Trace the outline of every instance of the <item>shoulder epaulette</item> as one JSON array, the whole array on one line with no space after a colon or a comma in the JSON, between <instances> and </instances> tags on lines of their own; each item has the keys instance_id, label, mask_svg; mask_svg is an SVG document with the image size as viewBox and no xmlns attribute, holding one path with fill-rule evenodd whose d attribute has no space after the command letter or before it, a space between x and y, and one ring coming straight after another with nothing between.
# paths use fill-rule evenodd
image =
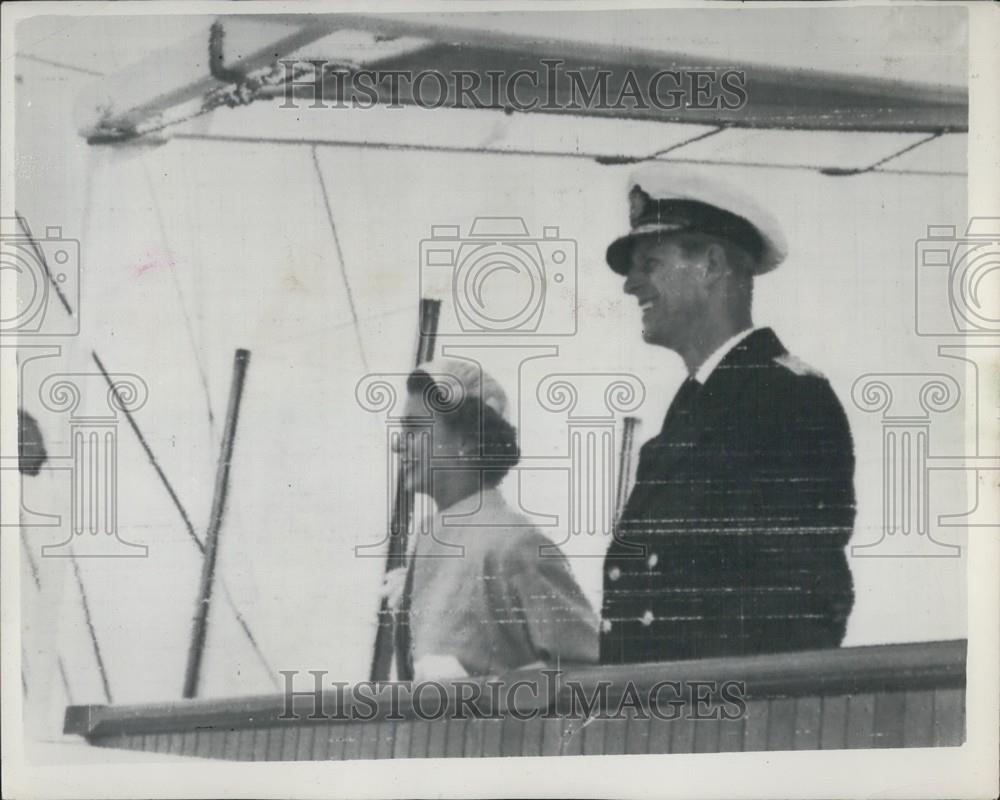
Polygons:
<instances>
[{"instance_id":1,"label":"shoulder epaulette","mask_svg":"<svg viewBox=\"0 0 1000 800\"><path fill-rule=\"evenodd\" d=\"M774 362L795 374L801 376L825 377L822 373L797 357L789 353L774 357Z\"/></svg>"}]
</instances>

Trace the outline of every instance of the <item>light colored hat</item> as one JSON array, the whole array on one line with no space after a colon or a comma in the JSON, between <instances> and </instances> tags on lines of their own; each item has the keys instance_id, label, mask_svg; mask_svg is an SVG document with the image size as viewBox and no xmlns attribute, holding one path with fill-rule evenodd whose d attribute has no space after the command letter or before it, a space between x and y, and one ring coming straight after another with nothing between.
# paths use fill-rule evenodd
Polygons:
<instances>
[{"instance_id":1,"label":"light colored hat","mask_svg":"<svg viewBox=\"0 0 1000 800\"><path fill-rule=\"evenodd\" d=\"M652 163L643 166L631 175L629 184L630 232L614 241L607 249L607 262L614 271L623 275L628 272L631 249L636 239L642 235L699 232L720 236L742 246L755 257L757 267L753 274L761 274L776 268L787 256L787 246L779 223L756 199L708 173L665 163Z\"/></svg>"},{"instance_id":2,"label":"light colored hat","mask_svg":"<svg viewBox=\"0 0 1000 800\"><path fill-rule=\"evenodd\" d=\"M416 371L424 372L438 384L454 390L456 382L466 397L479 397L484 404L492 409L502 418L507 419L508 401L506 394L500 384L476 362L445 358L440 358L420 364Z\"/></svg>"}]
</instances>

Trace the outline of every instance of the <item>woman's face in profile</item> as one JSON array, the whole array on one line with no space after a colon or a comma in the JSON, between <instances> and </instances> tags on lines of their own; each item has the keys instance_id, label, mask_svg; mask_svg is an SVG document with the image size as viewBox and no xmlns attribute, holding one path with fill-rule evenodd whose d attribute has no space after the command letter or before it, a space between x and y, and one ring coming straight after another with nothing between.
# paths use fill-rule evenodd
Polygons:
<instances>
[{"instance_id":1,"label":"woman's face in profile","mask_svg":"<svg viewBox=\"0 0 1000 800\"><path fill-rule=\"evenodd\" d=\"M428 405L422 393L409 392L404 410L406 427L392 442L393 451L400 455L406 487L412 491L432 495L432 481L446 480L455 468L461 467L468 456L465 436L455 428L448 413L432 409Z\"/></svg>"}]
</instances>

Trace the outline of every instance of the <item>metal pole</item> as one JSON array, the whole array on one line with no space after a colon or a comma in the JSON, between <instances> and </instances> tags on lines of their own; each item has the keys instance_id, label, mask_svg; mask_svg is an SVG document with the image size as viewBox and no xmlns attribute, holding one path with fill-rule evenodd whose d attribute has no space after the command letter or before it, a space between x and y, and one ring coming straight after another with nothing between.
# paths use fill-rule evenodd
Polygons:
<instances>
[{"instance_id":1,"label":"metal pole","mask_svg":"<svg viewBox=\"0 0 1000 800\"><path fill-rule=\"evenodd\" d=\"M397 468L395 497L389 527L390 535L385 566L385 573L406 565L407 544L413 509L414 497L405 484L405 460L410 454L405 452ZM394 648L394 624L393 613L386 598L382 599L378 615L378 625L370 673L370 681L388 681ZM420 303L418 327L418 337L414 367L433 359L434 355L441 301L423 298ZM403 659L397 659L397 677L401 680L406 680L410 677L403 674ZM400 637L408 642L408 630Z\"/></svg>"},{"instance_id":2,"label":"metal pole","mask_svg":"<svg viewBox=\"0 0 1000 800\"><path fill-rule=\"evenodd\" d=\"M210 521L207 533L198 598L196 606L184 682L183 698L192 698L196 696L200 677L200 670L207 634L208 621L218 548L218 540L227 499L229 475L240 405L250 354L248 350L238 349L235 353L227 411L216 475Z\"/></svg>"}]
</instances>

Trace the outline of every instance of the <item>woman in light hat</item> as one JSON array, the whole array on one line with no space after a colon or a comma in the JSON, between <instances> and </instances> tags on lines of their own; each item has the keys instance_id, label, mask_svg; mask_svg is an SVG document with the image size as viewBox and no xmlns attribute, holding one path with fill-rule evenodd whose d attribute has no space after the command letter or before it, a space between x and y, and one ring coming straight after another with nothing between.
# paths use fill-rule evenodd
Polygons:
<instances>
[{"instance_id":1,"label":"woman in light hat","mask_svg":"<svg viewBox=\"0 0 1000 800\"><path fill-rule=\"evenodd\" d=\"M507 397L497 382L473 362L444 359L426 363L409 375L406 414L410 424L429 433L429 455L409 459L405 474L410 490L432 496L438 509L428 528L417 534L409 567L387 577L386 592L397 609L397 625L407 626L415 680L498 674L540 664L594 663L598 656L598 620L572 575L568 562L556 546L504 500L497 486L520 458L515 430L507 419Z\"/></svg>"}]
</instances>

